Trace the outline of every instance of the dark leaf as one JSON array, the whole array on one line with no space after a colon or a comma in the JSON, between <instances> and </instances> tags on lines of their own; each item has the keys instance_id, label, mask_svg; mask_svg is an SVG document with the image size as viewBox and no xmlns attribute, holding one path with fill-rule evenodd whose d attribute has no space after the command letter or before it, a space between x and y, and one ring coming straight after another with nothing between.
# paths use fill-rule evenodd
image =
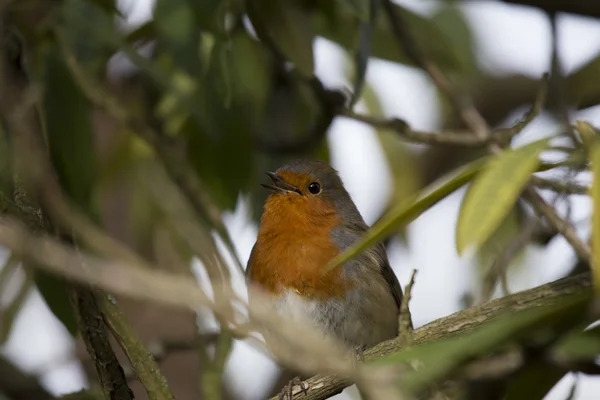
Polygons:
<instances>
[{"instance_id":1,"label":"dark leaf","mask_svg":"<svg viewBox=\"0 0 600 400\"><path fill-rule=\"evenodd\" d=\"M40 269L36 269L34 280L39 291L49 308L56 317L65 327L71 335L76 336L78 332L78 326L67 292L65 281L53 275L48 274Z\"/></svg>"},{"instance_id":2,"label":"dark leaf","mask_svg":"<svg viewBox=\"0 0 600 400\"><path fill-rule=\"evenodd\" d=\"M314 64L313 45L314 35L311 18L293 1L283 2L267 0L247 0L247 7L248 15L259 38L266 43L276 48L287 60L291 61L302 74L308 77L313 76Z\"/></svg>"},{"instance_id":3,"label":"dark leaf","mask_svg":"<svg viewBox=\"0 0 600 400\"><path fill-rule=\"evenodd\" d=\"M92 205L92 195L97 176L97 169L93 130L92 126L90 106L87 100L74 81L57 49L49 49L45 55L45 73L44 108L45 124L51 158L56 171L63 187L74 202L89 213Z\"/></svg>"},{"instance_id":4,"label":"dark leaf","mask_svg":"<svg viewBox=\"0 0 600 400\"><path fill-rule=\"evenodd\" d=\"M507 389L504 400L543 400L548 392L554 387L556 383L562 379L568 371L562 368L541 361L537 361L525 365L522 369L511 381L511 383Z\"/></svg>"}]
</instances>

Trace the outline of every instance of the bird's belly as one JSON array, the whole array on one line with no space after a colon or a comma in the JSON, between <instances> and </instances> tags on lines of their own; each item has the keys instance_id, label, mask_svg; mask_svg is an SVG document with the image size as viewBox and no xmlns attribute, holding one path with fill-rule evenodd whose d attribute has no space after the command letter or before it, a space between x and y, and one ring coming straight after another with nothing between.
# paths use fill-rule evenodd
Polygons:
<instances>
[{"instance_id":1,"label":"bird's belly","mask_svg":"<svg viewBox=\"0 0 600 400\"><path fill-rule=\"evenodd\" d=\"M381 304L375 309L366 309L364 301L360 301L359 297L348 296L344 299L315 300L304 297L291 290L280 295L275 301L276 309L287 319L294 323L310 323L316 328L330 335L352 347L365 346L369 347L395 336L397 332L397 317L392 306L386 308L387 304ZM354 303L353 298L359 299L358 304Z\"/></svg>"}]
</instances>

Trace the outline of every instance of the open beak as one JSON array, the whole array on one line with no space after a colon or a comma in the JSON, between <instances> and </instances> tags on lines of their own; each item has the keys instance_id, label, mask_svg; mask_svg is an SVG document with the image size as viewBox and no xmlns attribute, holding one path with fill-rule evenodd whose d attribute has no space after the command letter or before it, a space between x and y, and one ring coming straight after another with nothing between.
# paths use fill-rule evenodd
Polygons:
<instances>
[{"instance_id":1,"label":"open beak","mask_svg":"<svg viewBox=\"0 0 600 400\"><path fill-rule=\"evenodd\" d=\"M261 184L261 186L274 192L287 193L293 192L298 194L302 194L300 190L294 186L288 183L279 175L273 172L269 172L265 173L270 177L273 182L273 185Z\"/></svg>"}]
</instances>

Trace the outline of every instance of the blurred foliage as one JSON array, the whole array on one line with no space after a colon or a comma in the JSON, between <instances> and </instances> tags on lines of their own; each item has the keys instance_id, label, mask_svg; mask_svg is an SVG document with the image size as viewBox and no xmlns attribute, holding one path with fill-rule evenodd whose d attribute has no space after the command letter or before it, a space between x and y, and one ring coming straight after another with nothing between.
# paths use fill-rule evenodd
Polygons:
<instances>
[{"instance_id":1,"label":"blurred foliage","mask_svg":"<svg viewBox=\"0 0 600 400\"><path fill-rule=\"evenodd\" d=\"M65 193L75 207L147 258L158 260L176 270L197 255L184 236L177 230L157 191L159 179L154 173L163 167L182 195L186 208L195 209L196 214L188 219L209 225L203 228L219 233L210 216L234 211L242 198L249 203L253 222L258 222L267 193L259 186L264 174L293 159L312 156L329 162L330 150L327 133L334 119L361 106L368 115L382 120L391 117L383 108L379 95L367 78L370 60L383 60L414 69L417 63L402 49L378 0L294 0L285 4L268 0L156 0L150 20L137 27L126 27L115 0L19 0L0 5L0 13L22 40L23 56L18 65L43 90L38 109L39 121L55 172ZM532 173L555 167L541 162L540 153L551 145L546 140L505 151L490 158L486 146L415 145L403 139L401 133L375 124L371 133L379 142L390 172L390 194L379 220L369 233L348 252L333 260L331 268L375 243L399 233L404 240L408 225L434 205L468 184L456 226L456 246L459 254L474 246L481 264L488 267L524 227L524 205L518 200ZM534 342L538 348L557 353L564 360L591 363L599 351L597 330L581 331L583 299L530 313L506 317L470 335L413 347L381 361L398 363L415 358L422 359L427 368L408 374L407 388L420 391L480 355L488 355L515 343ZM401 15L426 60L439 68L458 92L472 98L477 109L493 129L504 126L507 115L533 102L539 83L537 77L497 73L479 65L477 40L458 1L443 1L429 17L416 13L395 3L394 10ZM526 359L506 386L506 398L542 398L569 369L534 357ZM593 270L598 277L600 252L600 163L596 128L578 123L581 148L570 150L564 159L575 160L580 170L591 160L594 174ZM600 104L600 54L564 78L568 107L583 109ZM0 211L23 216L24 206L18 202L21 183L15 171L10 132L0 125ZM348 90L327 87L315 76L315 40L328 39L345 52ZM35 270L35 283L53 313L74 336L78 332L62 279ZM440 130L465 130L463 120L440 90L436 90L441 116ZM559 119L559 91L550 90L546 111ZM186 207L196 202L210 208L199 212L198 207ZM529 384L534 379L545 380L534 387ZM166 159L166 150L176 156Z\"/></svg>"}]
</instances>

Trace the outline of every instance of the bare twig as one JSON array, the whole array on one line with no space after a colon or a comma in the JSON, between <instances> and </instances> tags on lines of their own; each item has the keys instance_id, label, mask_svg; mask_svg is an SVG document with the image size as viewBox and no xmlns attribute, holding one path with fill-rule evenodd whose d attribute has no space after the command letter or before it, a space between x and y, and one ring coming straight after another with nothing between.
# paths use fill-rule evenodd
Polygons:
<instances>
[{"instance_id":1,"label":"bare twig","mask_svg":"<svg viewBox=\"0 0 600 400\"><path fill-rule=\"evenodd\" d=\"M566 182L541 178L536 176L532 176L531 180L533 184L537 187L541 189L548 189L560 193L572 194L589 195L590 191L590 187L587 185L575 182Z\"/></svg>"},{"instance_id":2,"label":"bare twig","mask_svg":"<svg viewBox=\"0 0 600 400\"><path fill-rule=\"evenodd\" d=\"M562 234L573 248L579 257L584 260L590 260L591 256L591 251L588 245L579 238L572 225L557 214L556 210L545 201L533 187L525 188L524 197L538 213L545 217L548 223L561 234Z\"/></svg>"},{"instance_id":3,"label":"bare twig","mask_svg":"<svg viewBox=\"0 0 600 400\"><path fill-rule=\"evenodd\" d=\"M438 144L468 146L483 146L489 143L490 139L484 139L475 137L468 132L426 132L413 130L405 121L396 118L390 119L383 119L356 113L352 111L346 111L343 115L354 120L366 123L374 127L392 130L405 139L411 142L425 144Z\"/></svg>"},{"instance_id":4,"label":"bare twig","mask_svg":"<svg viewBox=\"0 0 600 400\"><path fill-rule=\"evenodd\" d=\"M413 341L413 327L412 318L409 307L409 303L412 296L412 290L416 277L417 271L416 269L412 272L410 281L406 286L404 292L400 309L399 326L399 332L398 339L403 348L412 345Z\"/></svg>"}]
</instances>

